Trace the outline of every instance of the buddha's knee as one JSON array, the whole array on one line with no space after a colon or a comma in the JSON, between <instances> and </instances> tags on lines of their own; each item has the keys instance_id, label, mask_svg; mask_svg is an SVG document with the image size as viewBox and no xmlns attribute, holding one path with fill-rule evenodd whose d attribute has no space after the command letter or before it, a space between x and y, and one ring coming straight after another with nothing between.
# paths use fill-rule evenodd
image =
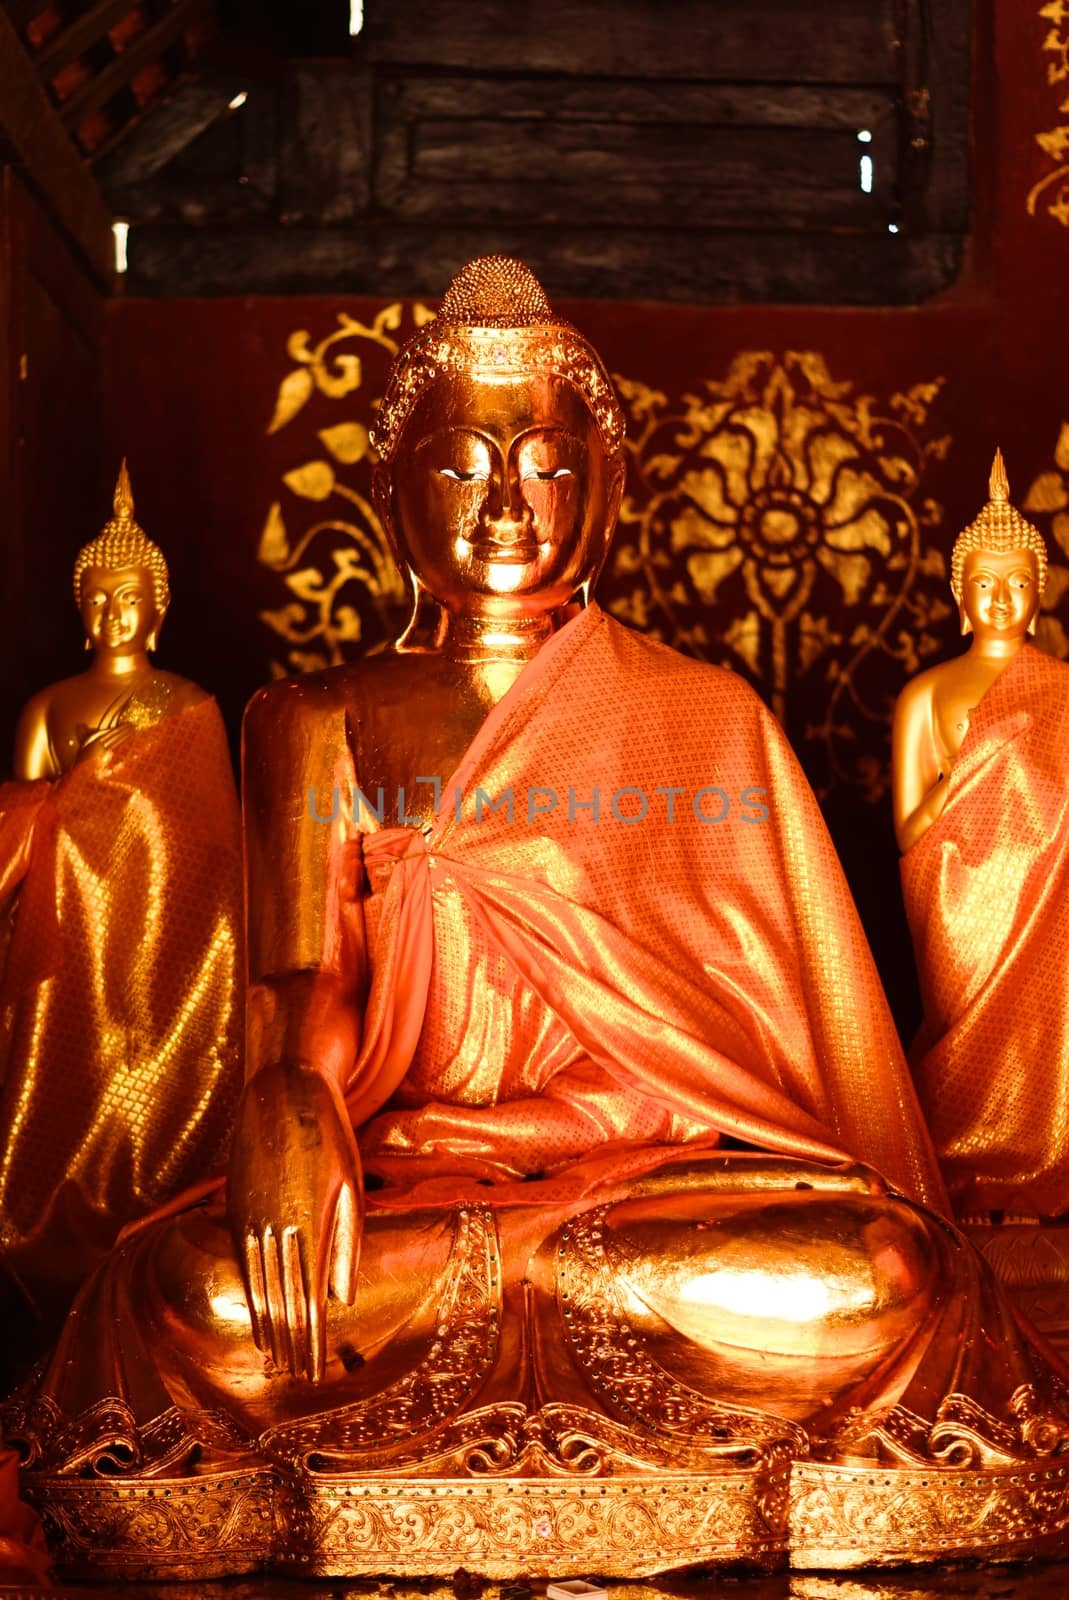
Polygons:
<instances>
[{"instance_id":1,"label":"buddha's knee","mask_svg":"<svg viewBox=\"0 0 1069 1600\"><path fill-rule=\"evenodd\" d=\"M669 1332L700 1348L758 1351L765 1358L827 1360L859 1375L909 1338L931 1310L937 1279L937 1247L931 1220L908 1204L888 1197L848 1193L785 1194L762 1199L688 1196L673 1200L625 1202L611 1209L604 1222L633 1315L655 1336Z\"/></svg>"},{"instance_id":2,"label":"buddha's knee","mask_svg":"<svg viewBox=\"0 0 1069 1600\"><path fill-rule=\"evenodd\" d=\"M419 1212L368 1216L363 1230L356 1300L352 1308L331 1297L327 1306L327 1366L342 1375L353 1348L365 1357L400 1337L399 1330L417 1340L435 1326L438 1304L464 1262L453 1212ZM171 1341L201 1352L199 1359L242 1365L258 1371L265 1365L254 1344L244 1285L226 1217L221 1208L201 1207L162 1227L146 1256L141 1294L154 1306L156 1323Z\"/></svg>"}]
</instances>

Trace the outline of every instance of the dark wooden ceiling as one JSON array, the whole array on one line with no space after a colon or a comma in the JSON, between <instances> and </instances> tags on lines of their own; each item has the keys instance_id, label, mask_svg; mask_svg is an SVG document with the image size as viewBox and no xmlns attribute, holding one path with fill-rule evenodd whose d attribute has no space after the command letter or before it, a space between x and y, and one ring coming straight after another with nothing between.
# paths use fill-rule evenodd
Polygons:
<instances>
[{"instance_id":1,"label":"dark wooden ceiling","mask_svg":"<svg viewBox=\"0 0 1069 1600\"><path fill-rule=\"evenodd\" d=\"M365 0L362 30L351 38L349 0L49 0L4 0L71 135L93 165L114 213L131 221L129 290L148 294L348 291L432 294L469 255L496 248L526 257L556 294L732 302L899 303L926 299L955 278L969 225L969 0L670 0L537 0Z\"/></svg>"}]
</instances>

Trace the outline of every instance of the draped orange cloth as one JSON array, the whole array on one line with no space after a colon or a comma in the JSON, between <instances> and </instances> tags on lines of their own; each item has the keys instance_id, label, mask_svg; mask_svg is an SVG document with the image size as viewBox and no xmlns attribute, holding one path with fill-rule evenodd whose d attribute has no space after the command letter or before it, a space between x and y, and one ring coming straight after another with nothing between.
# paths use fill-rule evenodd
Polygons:
<instances>
[{"instance_id":1,"label":"draped orange cloth","mask_svg":"<svg viewBox=\"0 0 1069 1600\"><path fill-rule=\"evenodd\" d=\"M973 710L967 734L950 777L946 804L939 818L902 859L902 882L924 999L924 1022L912 1053L917 1086L955 1207L962 1214L988 1207L1049 1216L1069 1210L1069 730L1069 667L1026 644Z\"/></svg>"},{"instance_id":2,"label":"draped orange cloth","mask_svg":"<svg viewBox=\"0 0 1069 1600\"><path fill-rule=\"evenodd\" d=\"M240 823L225 734L216 704L208 700L131 735L109 755L85 761L54 782L10 783L0 787L0 915L8 937L0 984L0 1260L43 1314L62 1309L80 1280L96 1265L123 1225L200 1178L221 1154L240 1087L243 990Z\"/></svg>"},{"instance_id":3,"label":"draped orange cloth","mask_svg":"<svg viewBox=\"0 0 1069 1600\"><path fill-rule=\"evenodd\" d=\"M749 1146L822 1161L862 1160L908 1196L940 1206L943 1195L936 1164L866 941L818 807L777 722L747 685L727 671L688 661L590 607L552 638L493 711L448 784L431 831L379 827L369 807L356 802L370 894L365 901L372 977L362 1049L347 1090L368 1168L394 1181L398 1204L456 1199L459 1177L502 1184L501 1201L546 1200L546 1188L517 1181L534 1174L573 1174L577 1185L648 1168L673 1147L730 1138Z\"/></svg>"}]
</instances>

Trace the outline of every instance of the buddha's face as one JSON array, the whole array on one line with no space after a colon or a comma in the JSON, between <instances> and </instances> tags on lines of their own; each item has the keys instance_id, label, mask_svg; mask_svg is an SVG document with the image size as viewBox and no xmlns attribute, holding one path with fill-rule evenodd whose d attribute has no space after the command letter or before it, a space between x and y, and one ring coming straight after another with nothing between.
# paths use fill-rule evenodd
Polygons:
<instances>
[{"instance_id":1,"label":"buddha's face","mask_svg":"<svg viewBox=\"0 0 1069 1600\"><path fill-rule=\"evenodd\" d=\"M154 648L158 631L162 618L156 608L152 573L144 567L134 566L116 569L89 566L82 575L80 594L80 610L87 638L97 652L106 655L128 655Z\"/></svg>"},{"instance_id":2,"label":"buddha's face","mask_svg":"<svg viewBox=\"0 0 1069 1600\"><path fill-rule=\"evenodd\" d=\"M980 550L968 552L963 566L960 608L964 632L972 631L980 639L1012 641L1033 630L1041 599L1038 566L1034 553L1026 548L1012 551L1000 552Z\"/></svg>"},{"instance_id":3,"label":"buddha's face","mask_svg":"<svg viewBox=\"0 0 1069 1600\"><path fill-rule=\"evenodd\" d=\"M623 465L607 456L594 418L581 395L567 381L549 374L518 375L471 372L434 383L417 401L389 471L380 468L376 491L380 511L391 527L399 556L436 600L453 612L513 616L543 612L567 603L581 586L594 580L603 562L619 504Z\"/></svg>"}]
</instances>

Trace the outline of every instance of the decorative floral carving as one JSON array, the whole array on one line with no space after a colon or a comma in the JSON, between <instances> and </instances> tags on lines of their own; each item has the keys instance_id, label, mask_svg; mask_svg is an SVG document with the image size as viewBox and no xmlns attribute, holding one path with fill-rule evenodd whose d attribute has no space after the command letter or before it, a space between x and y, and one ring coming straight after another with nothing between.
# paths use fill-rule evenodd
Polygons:
<instances>
[{"instance_id":1,"label":"decorative floral carving","mask_svg":"<svg viewBox=\"0 0 1069 1600\"><path fill-rule=\"evenodd\" d=\"M885 789L887 729L896 692L941 647L935 628L949 613L943 557L929 537L940 524L943 508L924 491L928 464L948 454L950 436L927 437L928 416L944 380L917 384L883 404L833 377L819 352L744 351L734 358L727 376L675 401L637 381L617 378L631 417L631 474L609 584L611 610L681 649L744 671L769 694L780 719L801 723L792 733L825 749L822 788L842 779L861 783L873 801ZM797 714L806 680L816 684L808 713ZM895 663L892 676L870 670L878 659Z\"/></svg>"},{"instance_id":2,"label":"decorative floral carving","mask_svg":"<svg viewBox=\"0 0 1069 1600\"><path fill-rule=\"evenodd\" d=\"M1043 210L1063 226L1069 228L1069 120L1059 125L1035 134L1035 141L1055 165L1034 184L1027 197L1027 211L1034 216L1041 202ZM1058 114L1069 119L1069 4L1069 0L1048 0L1037 11L1038 17L1049 24L1041 48L1046 60L1047 84L1058 91Z\"/></svg>"},{"instance_id":3,"label":"decorative floral carving","mask_svg":"<svg viewBox=\"0 0 1069 1600\"><path fill-rule=\"evenodd\" d=\"M372 632L371 644L388 632L390 617L404 609L404 586L370 497L369 423L379 403L390 362L405 339L434 316L421 303L407 309L396 302L383 308L369 324L343 313L336 329L313 345L308 330L296 330L287 341L287 354L296 365L282 378L267 433L272 436L290 428L316 397L352 407L351 414L315 432L324 453L299 462L283 474L284 494L269 507L262 530L257 559L278 576L285 594L281 604L261 612L261 620L286 645L281 658L270 663L276 676L338 664ZM322 514L307 518L307 503L324 508Z\"/></svg>"}]
</instances>

